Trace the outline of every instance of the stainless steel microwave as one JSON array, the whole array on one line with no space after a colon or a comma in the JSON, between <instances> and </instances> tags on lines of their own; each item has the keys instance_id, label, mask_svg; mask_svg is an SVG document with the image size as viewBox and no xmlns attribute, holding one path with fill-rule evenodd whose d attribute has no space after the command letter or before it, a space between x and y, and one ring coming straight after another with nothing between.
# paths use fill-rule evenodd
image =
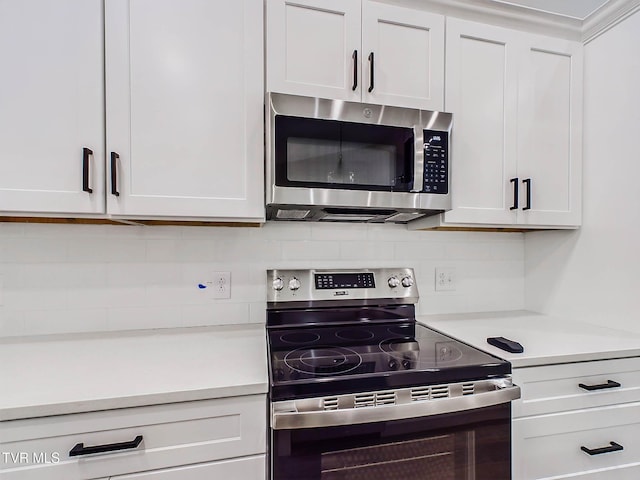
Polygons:
<instances>
[{"instance_id":1,"label":"stainless steel microwave","mask_svg":"<svg viewBox=\"0 0 640 480\"><path fill-rule=\"evenodd\" d=\"M451 208L451 168L450 143L452 115L448 113L271 93L267 97L266 154L266 207L268 220L336 221L405 223L420 217L436 214Z\"/></svg>"}]
</instances>

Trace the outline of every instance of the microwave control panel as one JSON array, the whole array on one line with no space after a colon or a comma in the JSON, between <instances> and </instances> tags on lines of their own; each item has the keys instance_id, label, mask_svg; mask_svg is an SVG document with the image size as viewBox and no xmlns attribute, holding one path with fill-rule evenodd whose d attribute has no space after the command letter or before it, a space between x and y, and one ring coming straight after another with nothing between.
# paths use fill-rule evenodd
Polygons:
<instances>
[{"instance_id":1,"label":"microwave control panel","mask_svg":"<svg viewBox=\"0 0 640 480\"><path fill-rule=\"evenodd\" d=\"M449 175L448 154L448 132L444 131L424 130L424 181L423 192L437 194L448 194L448 179Z\"/></svg>"}]
</instances>

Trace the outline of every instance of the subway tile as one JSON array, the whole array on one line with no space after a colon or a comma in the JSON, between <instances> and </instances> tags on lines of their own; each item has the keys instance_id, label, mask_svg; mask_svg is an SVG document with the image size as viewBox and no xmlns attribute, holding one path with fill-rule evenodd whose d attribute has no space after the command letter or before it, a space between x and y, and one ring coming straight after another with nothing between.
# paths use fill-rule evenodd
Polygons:
<instances>
[{"instance_id":1,"label":"subway tile","mask_svg":"<svg viewBox=\"0 0 640 480\"><path fill-rule=\"evenodd\" d=\"M181 308L182 321L181 324L186 327L191 326L197 326L218 325L247 323L249 318L249 304L241 303L225 303L227 304L207 305L188 305Z\"/></svg>"},{"instance_id":2,"label":"subway tile","mask_svg":"<svg viewBox=\"0 0 640 480\"><path fill-rule=\"evenodd\" d=\"M413 262L422 260L437 259L445 259L445 245L440 243L418 242L399 242L394 244L394 259L401 260L409 265Z\"/></svg>"},{"instance_id":3,"label":"subway tile","mask_svg":"<svg viewBox=\"0 0 640 480\"><path fill-rule=\"evenodd\" d=\"M62 262L67 261L69 248L68 243L65 239L55 238L6 237L3 243L4 255L4 262L9 263L43 263Z\"/></svg>"},{"instance_id":4,"label":"subway tile","mask_svg":"<svg viewBox=\"0 0 640 480\"><path fill-rule=\"evenodd\" d=\"M107 319L108 329L113 331L126 330L151 329L164 328L174 328L180 326L180 319L181 311L180 307L154 306L147 307L133 307L111 308L108 309Z\"/></svg>"},{"instance_id":5,"label":"subway tile","mask_svg":"<svg viewBox=\"0 0 640 480\"><path fill-rule=\"evenodd\" d=\"M313 223L311 229L312 240L323 241L341 241L346 240L366 242L368 235L368 230L365 224L342 224L320 223Z\"/></svg>"},{"instance_id":6,"label":"subway tile","mask_svg":"<svg viewBox=\"0 0 640 480\"><path fill-rule=\"evenodd\" d=\"M339 258L340 247L338 242L326 241L313 241L304 240L300 241L287 241L282 243L282 258L285 260L322 260L335 259Z\"/></svg>"},{"instance_id":7,"label":"subway tile","mask_svg":"<svg viewBox=\"0 0 640 480\"><path fill-rule=\"evenodd\" d=\"M391 242L343 241L340 244L340 260L369 260L373 261L388 258L392 258L394 253L394 244Z\"/></svg>"},{"instance_id":8,"label":"subway tile","mask_svg":"<svg viewBox=\"0 0 640 480\"><path fill-rule=\"evenodd\" d=\"M107 329L107 318L106 309L95 309L59 309L29 310L24 312L25 335L55 334L106 331Z\"/></svg>"}]
</instances>

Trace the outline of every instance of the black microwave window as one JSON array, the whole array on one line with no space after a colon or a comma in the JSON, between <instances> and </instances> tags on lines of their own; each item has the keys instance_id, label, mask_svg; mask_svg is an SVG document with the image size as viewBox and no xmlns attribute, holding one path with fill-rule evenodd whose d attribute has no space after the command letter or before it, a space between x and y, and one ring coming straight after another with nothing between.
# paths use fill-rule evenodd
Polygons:
<instances>
[{"instance_id":1,"label":"black microwave window","mask_svg":"<svg viewBox=\"0 0 640 480\"><path fill-rule=\"evenodd\" d=\"M373 190L386 191L410 191L413 187L414 137L412 128L284 116L277 116L275 120L275 143L276 185L283 186Z\"/></svg>"}]
</instances>

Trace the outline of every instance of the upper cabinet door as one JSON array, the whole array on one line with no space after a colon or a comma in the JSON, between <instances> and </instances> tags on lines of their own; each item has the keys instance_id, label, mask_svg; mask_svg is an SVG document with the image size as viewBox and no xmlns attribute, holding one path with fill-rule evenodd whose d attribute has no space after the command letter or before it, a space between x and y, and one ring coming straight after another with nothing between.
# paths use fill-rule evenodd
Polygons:
<instances>
[{"instance_id":1,"label":"upper cabinet door","mask_svg":"<svg viewBox=\"0 0 640 480\"><path fill-rule=\"evenodd\" d=\"M267 26L267 91L295 94L314 97L359 101L361 97L362 78L360 67L362 55L361 46L361 0L270 0L266 2Z\"/></svg>"},{"instance_id":2,"label":"upper cabinet door","mask_svg":"<svg viewBox=\"0 0 640 480\"><path fill-rule=\"evenodd\" d=\"M576 226L581 224L582 106L583 48L581 44L547 37L527 36L527 42L520 55L521 69L519 92L518 133L518 173L521 183L522 198L518 218L519 223L527 224Z\"/></svg>"},{"instance_id":3,"label":"upper cabinet door","mask_svg":"<svg viewBox=\"0 0 640 480\"><path fill-rule=\"evenodd\" d=\"M106 85L108 176L107 207L109 213L133 218L159 216L214 220L237 219L260 221L264 218L263 177L263 0L216 2L204 0L107 0L106 5Z\"/></svg>"},{"instance_id":4,"label":"upper cabinet door","mask_svg":"<svg viewBox=\"0 0 640 480\"><path fill-rule=\"evenodd\" d=\"M363 75L362 102L442 111L444 103L444 16L436 14L368 1L364 0L362 6L362 67Z\"/></svg>"},{"instance_id":5,"label":"upper cabinet door","mask_svg":"<svg viewBox=\"0 0 640 480\"><path fill-rule=\"evenodd\" d=\"M103 169L104 165L103 15L102 0L1 0L0 5L0 172L0 212L69 213L104 213Z\"/></svg>"},{"instance_id":6,"label":"upper cabinet door","mask_svg":"<svg viewBox=\"0 0 640 480\"><path fill-rule=\"evenodd\" d=\"M516 211L511 209L515 200L511 180L517 176L516 156L517 150L516 136L518 68L517 53L520 43L518 37L511 30L458 20L447 19L447 79L445 109L453 114L452 155L452 193L453 209L444 214L444 220L451 223L512 224L516 222Z\"/></svg>"}]
</instances>

